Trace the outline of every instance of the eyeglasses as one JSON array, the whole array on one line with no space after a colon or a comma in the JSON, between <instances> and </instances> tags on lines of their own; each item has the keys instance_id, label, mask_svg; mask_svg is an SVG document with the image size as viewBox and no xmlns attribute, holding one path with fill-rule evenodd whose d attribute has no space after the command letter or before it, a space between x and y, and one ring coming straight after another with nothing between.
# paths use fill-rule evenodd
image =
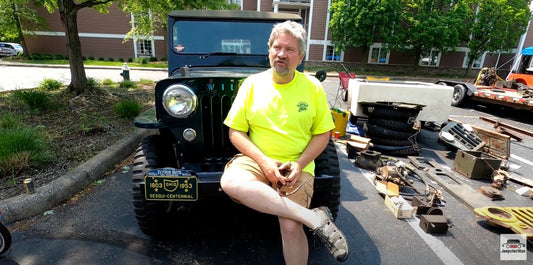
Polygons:
<instances>
[{"instance_id":1,"label":"eyeglasses","mask_svg":"<svg viewBox=\"0 0 533 265\"><path fill-rule=\"evenodd\" d=\"M277 190L279 195L285 197L289 196L295 193L301 188L305 185L304 184L313 176L306 174L306 178L304 180L299 183L297 187L293 189L292 188L292 186L285 186L278 182L277 185ZM291 191L282 190L284 187L290 189L292 189Z\"/></svg>"}]
</instances>

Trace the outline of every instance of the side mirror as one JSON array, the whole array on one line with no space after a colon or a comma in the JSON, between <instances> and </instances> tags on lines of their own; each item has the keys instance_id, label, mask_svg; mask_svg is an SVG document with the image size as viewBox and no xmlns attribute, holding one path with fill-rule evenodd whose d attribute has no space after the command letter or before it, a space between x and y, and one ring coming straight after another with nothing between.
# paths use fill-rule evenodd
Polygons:
<instances>
[{"instance_id":1,"label":"side mirror","mask_svg":"<svg viewBox=\"0 0 533 265\"><path fill-rule=\"evenodd\" d=\"M321 82L322 82L326 79L327 75L327 72L324 70L319 70L315 73L315 77Z\"/></svg>"}]
</instances>

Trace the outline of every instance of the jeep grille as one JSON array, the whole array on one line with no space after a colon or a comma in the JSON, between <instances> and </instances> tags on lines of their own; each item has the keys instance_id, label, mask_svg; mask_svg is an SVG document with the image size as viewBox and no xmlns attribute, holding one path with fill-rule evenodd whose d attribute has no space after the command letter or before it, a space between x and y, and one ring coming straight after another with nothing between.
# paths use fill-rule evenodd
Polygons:
<instances>
[{"instance_id":1,"label":"jeep grille","mask_svg":"<svg viewBox=\"0 0 533 265\"><path fill-rule=\"evenodd\" d=\"M228 113L234 98L229 95L222 95L213 94L209 95L205 95L201 97L200 102L202 113L204 152L204 158L207 160L217 159L215 160L222 160L231 158L236 152L233 146L229 140L228 129L223 123L225 118Z\"/></svg>"}]
</instances>

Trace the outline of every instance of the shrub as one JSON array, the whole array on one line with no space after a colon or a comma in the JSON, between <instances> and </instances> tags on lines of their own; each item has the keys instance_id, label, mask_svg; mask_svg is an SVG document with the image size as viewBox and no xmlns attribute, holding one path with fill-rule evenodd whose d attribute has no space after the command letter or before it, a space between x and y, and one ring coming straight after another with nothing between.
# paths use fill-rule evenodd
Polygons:
<instances>
[{"instance_id":1,"label":"shrub","mask_svg":"<svg viewBox=\"0 0 533 265\"><path fill-rule=\"evenodd\" d=\"M114 58L110 57L108 57L107 61L112 62L114 61Z\"/></svg>"},{"instance_id":2,"label":"shrub","mask_svg":"<svg viewBox=\"0 0 533 265\"><path fill-rule=\"evenodd\" d=\"M118 61L120 62L124 62L124 59L123 58L119 58Z\"/></svg>"},{"instance_id":3,"label":"shrub","mask_svg":"<svg viewBox=\"0 0 533 265\"><path fill-rule=\"evenodd\" d=\"M40 83L38 87L41 90L49 91L56 90L60 89L62 87L62 83L56 80L52 79L44 78Z\"/></svg>"},{"instance_id":4,"label":"shrub","mask_svg":"<svg viewBox=\"0 0 533 265\"><path fill-rule=\"evenodd\" d=\"M99 83L98 80L95 79L95 78L89 77L91 78L87 78L87 82L89 86L93 88L98 87Z\"/></svg>"},{"instance_id":5,"label":"shrub","mask_svg":"<svg viewBox=\"0 0 533 265\"><path fill-rule=\"evenodd\" d=\"M141 78L138 83L140 84L147 85L151 85L155 83L154 81L149 79L145 79Z\"/></svg>"},{"instance_id":6,"label":"shrub","mask_svg":"<svg viewBox=\"0 0 533 265\"><path fill-rule=\"evenodd\" d=\"M42 58L41 54L35 53L36 54L32 54L31 57L32 60L42 60Z\"/></svg>"},{"instance_id":7,"label":"shrub","mask_svg":"<svg viewBox=\"0 0 533 265\"><path fill-rule=\"evenodd\" d=\"M91 60L95 60L95 57L93 56L89 56L88 59Z\"/></svg>"},{"instance_id":8,"label":"shrub","mask_svg":"<svg viewBox=\"0 0 533 265\"><path fill-rule=\"evenodd\" d=\"M149 60L151 62L153 62L157 61L157 58L155 57L150 57Z\"/></svg>"},{"instance_id":9,"label":"shrub","mask_svg":"<svg viewBox=\"0 0 533 265\"><path fill-rule=\"evenodd\" d=\"M133 58L128 58L128 60L127 61L131 63L132 61L133 63Z\"/></svg>"},{"instance_id":10,"label":"shrub","mask_svg":"<svg viewBox=\"0 0 533 265\"><path fill-rule=\"evenodd\" d=\"M54 57L50 54L43 54L42 57L43 60L52 60L53 58Z\"/></svg>"},{"instance_id":11,"label":"shrub","mask_svg":"<svg viewBox=\"0 0 533 265\"><path fill-rule=\"evenodd\" d=\"M167 57L164 57L160 58L160 61L164 61L163 62L168 60L165 58Z\"/></svg>"},{"instance_id":12,"label":"shrub","mask_svg":"<svg viewBox=\"0 0 533 265\"><path fill-rule=\"evenodd\" d=\"M32 128L27 126L25 126L18 122L11 116L0 116L0 146L3 146L0 150L0 173L14 175L21 171L29 168L35 165L39 165L52 159L52 154L48 149L48 144L46 136L41 127Z\"/></svg>"},{"instance_id":13,"label":"shrub","mask_svg":"<svg viewBox=\"0 0 533 265\"><path fill-rule=\"evenodd\" d=\"M64 56L59 54L57 54L52 58L55 60L63 60L64 58Z\"/></svg>"},{"instance_id":14,"label":"shrub","mask_svg":"<svg viewBox=\"0 0 533 265\"><path fill-rule=\"evenodd\" d=\"M123 118L130 119L132 119L139 115L142 110L142 106L137 102L134 100L125 100L115 104L113 107L113 111L118 115Z\"/></svg>"},{"instance_id":15,"label":"shrub","mask_svg":"<svg viewBox=\"0 0 533 265\"><path fill-rule=\"evenodd\" d=\"M113 79L107 78L102 81L102 85L109 86L113 85L115 83L111 80Z\"/></svg>"},{"instance_id":16,"label":"shrub","mask_svg":"<svg viewBox=\"0 0 533 265\"><path fill-rule=\"evenodd\" d=\"M48 109L50 106L50 100L47 94L43 92L37 91L24 91L18 90L13 93L14 98L22 101L31 109L40 111Z\"/></svg>"},{"instance_id":17,"label":"shrub","mask_svg":"<svg viewBox=\"0 0 533 265\"><path fill-rule=\"evenodd\" d=\"M105 58L101 57L100 58L99 56L98 61L105 61Z\"/></svg>"},{"instance_id":18,"label":"shrub","mask_svg":"<svg viewBox=\"0 0 533 265\"><path fill-rule=\"evenodd\" d=\"M135 82L134 82L130 80L123 80L122 82L121 80L119 87L122 88L135 88L137 87Z\"/></svg>"}]
</instances>

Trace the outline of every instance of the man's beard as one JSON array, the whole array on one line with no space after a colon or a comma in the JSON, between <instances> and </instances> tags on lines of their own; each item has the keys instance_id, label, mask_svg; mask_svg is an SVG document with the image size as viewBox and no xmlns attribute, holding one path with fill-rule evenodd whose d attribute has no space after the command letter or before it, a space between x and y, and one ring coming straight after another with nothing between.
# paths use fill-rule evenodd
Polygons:
<instances>
[{"instance_id":1,"label":"man's beard","mask_svg":"<svg viewBox=\"0 0 533 265\"><path fill-rule=\"evenodd\" d=\"M285 65L286 66L279 65L278 64L276 68L276 60L274 60L272 64L272 68L275 73L280 76L285 76L289 74L289 67L288 69L287 64L284 60L283 62Z\"/></svg>"}]
</instances>

